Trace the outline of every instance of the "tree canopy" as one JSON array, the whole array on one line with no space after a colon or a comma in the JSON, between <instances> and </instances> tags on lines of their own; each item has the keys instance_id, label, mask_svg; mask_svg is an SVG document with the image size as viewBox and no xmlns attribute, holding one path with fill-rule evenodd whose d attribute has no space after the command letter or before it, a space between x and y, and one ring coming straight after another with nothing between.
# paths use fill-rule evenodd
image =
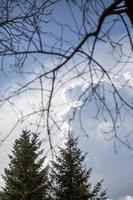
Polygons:
<instances>
[{"instance_id":1,"label":"tree canopy","mask_svg":"<svg viewBox=\"0 0 133 200\"><path fill-rule=\"evenodd\" d=\"M5 168L5 173L3 176L4 182L5 180L5 185L2 189L1 194L1 200L15 200L13 199L20 200L43 200L48 199L48 190L49 186L48 179L48 169L46 166L44 169L44 160L45 158L41 156L43 151L40 149L41 145L41 141L39 139L37 134L31 133L28 131L23 131L19 139L16 140L12 151L12 155L9 155L10 161L8 168Z\"/></svg>"},{"instance_id":2,"label":"tree canopy","mask_svg":"<svg viewBox=\"0 0 133 200\"><path fill-rule=\"evenodd\" d=\"M52 161L52 169L50 174L51 178L53 191L53 195L54 199L59 200L89 200L87 199L94 200L106 200L107 196L106 195L106 191L102 191L102 181L98 182L95 186L92 186L90 179L90 176L92 171L91 167L88 171L84 165L84 163L86 155L84 155L78 146L78 140L77 138L75 139L72 134L69 134L65 145L65 148L60 148L59 153L61 154L60 155L56 157L55 161Z\"/></svg>"}]
</instances>

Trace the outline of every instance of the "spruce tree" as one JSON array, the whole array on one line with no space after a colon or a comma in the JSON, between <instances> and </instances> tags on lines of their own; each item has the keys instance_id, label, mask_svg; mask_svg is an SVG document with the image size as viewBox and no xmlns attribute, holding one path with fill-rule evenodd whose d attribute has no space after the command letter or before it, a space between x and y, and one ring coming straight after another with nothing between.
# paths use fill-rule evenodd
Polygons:
<instances>
[{"instance_id":1,"label":"spruce tree","mask_svg":"<svg viewBox=\"0 0 133 200\"><path fill-rule=\"evenodd\" d=\"M53 199L60 200L86 200L90 199L97 200L104 200L107 198L106 195L106 191L101 191L102 187L102 181L98 182L95 186L92 187L92 185L90 182L90 177L92 170L92 169L87 170L83 162L84 162L86 155L87 154L84 155L77 145L78 145L78 139L73 137L73 135L69 133L66 144L66 148L60 148L60 155L56 157L55 161L52 162L51 173L50 173L52 185L53 195Z\"/></svg>"},{"instance_id":2,"label":"spruce tree","mask_svg":"<svg viewBox=\"0 0 133 200\"><path fill-rule=\"evenodd\" d=\"M43 151L43 150L39 149L41 148L41 142L39 139L37 134L31 133L27 131L23 131L19 139L16 140L14 146L12 153L12 155L9 155L10 160L9 167L5 169L5 173L3 176L3 178L5 182L5 187L2 188L1 197L2 200L43 200L48 199L48 168L43 168L43 164L45 158L41 156Z\"/></svg>"}]
</instances>

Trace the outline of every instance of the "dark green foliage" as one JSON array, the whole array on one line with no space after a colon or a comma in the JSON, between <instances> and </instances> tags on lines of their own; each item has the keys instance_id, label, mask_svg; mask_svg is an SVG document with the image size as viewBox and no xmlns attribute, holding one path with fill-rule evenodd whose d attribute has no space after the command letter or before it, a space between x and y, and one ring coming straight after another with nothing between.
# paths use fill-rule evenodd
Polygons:
<instances>
[{"instance_id":1,"label":"dark green foliage","mask_svg":"<svg viewBox=\"0 0 133 200\"><path fill-rule=\"evenodd\" d=\"M89 180L92 169L86 170L86 169L83 164L83 162L85 159L86 155L83 155L81 150L77 147L78 139L74 139L73 135L69 133L68 138L68 139L66 143L66 149L60 148L60 155L59 157L57 156L55 161L52 162L51 177L52 181L53 195L53 199L60 200L86 200L90 199L97 200L104 200L108 197L106 197L106 193L105 191L101 192L101 187L102 181L97 183L93 188Z\"/></svg>"},{"instance_id":2,"label":"dark green foliage","mask_svg":"<svg viewBox=\"0 0 133 200\"><path fill-rule=\"evenodd\" d=\"M5 174L3 178L5 182L5 186L2 191L1 194L1 199L4 200L43 200L47 199L48 181L48 170L47 168L43 169L42 166L44 162L44 157L40 159L39 157L42 153L44 151L40 150L41 143L38 138L37 134L35 134L25 131L23 131L19 139L16 140L14 146L12 153L12 155L9 155L10 161L9 167L5 169Z\"/></svg>"}]
</instances>

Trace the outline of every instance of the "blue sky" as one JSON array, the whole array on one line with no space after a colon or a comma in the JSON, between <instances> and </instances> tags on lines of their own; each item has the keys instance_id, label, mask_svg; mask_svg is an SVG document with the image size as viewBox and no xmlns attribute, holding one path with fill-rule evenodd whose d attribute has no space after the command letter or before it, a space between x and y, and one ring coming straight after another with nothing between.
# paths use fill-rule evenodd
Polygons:
<instances>
[{"instance_id":1,"label":"blue sky","mask_svg":"<svg viewBox=\"0 0 133 200\"><path fill-rule=\"evenodd\" d=\"M63 120L62 129L62 136L55 135L53 140L55 145L60 145L64 133L68 127L68 120L72 115L75 106L79 106L75 118L71 123L70 128L75 132L75 136L79 136L79 143L82 150L88 153L86 164L89 167L93 167L93 172L92 181L94 182L100 179L105 179L104 186L107 190L110 198L115 200L121 199L132 200L133 193L132 189L133 183L133 176L132 172L133 160L133 152L120 143L117 143L116 147L118 151L117 154L114 150L114 140L106 141L109 138L102 132L109 130L111 125L108 115L106 114L107 122L104 121L102 115L99 115L98 121L95 117L97 109L94 103L86 103L82 111L82 119L84 131L83 131L80 123L79 112L82 102L77 101L83 90L88 85L91 77L85 74L82 78L78 78L66 83L66 79L78 74L79 71L84 69L84 65L87 65L87 62L79 64L82 58L76 55L75 59L70 61L60 73L58 78L60 78L67 70L72 69L73 63L76 62L78 67L62 79L63 87L59 83L59 90L54 94L53 103L55 118ZM39 82L37 81L29 86L32 89L23 93L14 98L11 102L8 102L1 107L0 118L0 137L3 138L7 135L21 116L22 112L26 115L35 110L39 109L41 105L40 100L40 92L33 89L39 87ZM62 48L66 50L68 49L71 51L71 47L77 43L81 38L69 29L72 28L75 32L77 28L72 19L72 16L69 8L63 0L56 8L53 13L53 19L50 19L50 23L43 27L43 30L47 32L46 37L42 38L46 44L55 48L60 47L61 42L53 38L51 40L51 34L60 38L63 32L63 38L66 42L63 44ZM6 88L10 88L9 91L11 91L15 88L19 88L19 83L23 84L33 79L38 75L42 73L42 63L46 69L46 70L54 67L54 63L50 56L45 55L34 55L28 57L23 69L24 74L18 74L19 70L15 72L11 72L9 66L14 60L10 57L5 62L5 67L6 75L0 72L0 86L1 84L0 94L5 94ZM129 63L125 64L123 69L123 60L111 71L112 79L124 98L131 102L133 93L132 89L133 85L132 70L132 57ZM10 151L14 140L18 137L23 127L33 130L36 130L34 125L38 119L35 115L17 125L12 133L0 147L1 151L0 164L1 173L7 165L9 160L7 155ZM115 66L119 57L119 50L113 49L108 43L98 42L93 56L108 70ZM118 133L121 134L122 139L125 138L126 134L132 130L132 119L127 110L126 113L122 107L122 114L123 126L119 128ZM125 32L125 30L121 23L115 25L111 35L112 39L116 42ZM114 108L110 85L105 78L102 83L106 90L106 99L113 112ZM75 19L79 28L81 21L81 16L78 9L73 6ZM129 53L130 46L128 40L124 40L122 48L124 55ZM45 115L42 122L44 123L44 127L40 128L43 137L47 139L45 127ZM50 81L44 77L43 79L44 88L48 90ZM63 30L52 20L54 19L63 24L71 25L69 26L64 26ZM118 72L122 68L121 72L115 76L112 73ZM46 91L44 99L46 102L48 93ZM105 2L109 5L113 1L109 0ZM49 149L48 142L46 144L46 151ZM84 49L88 51L87 46L84 45ZM103 28L104 32L107 25L107 23ZM90 42L90 47L92 44L92 39ZM122 59L126 60L126 55ZM87 133L89 137L84 136ZM2 186L2 181L0 178L0 182ZM47 46L46 50L50 50ZM132 141L132 137L130 137L130 141ZM56 105L63 105L61 106L54 106ZM10 93L6 93L7 96Z\"/></svg>"}]
</instances>

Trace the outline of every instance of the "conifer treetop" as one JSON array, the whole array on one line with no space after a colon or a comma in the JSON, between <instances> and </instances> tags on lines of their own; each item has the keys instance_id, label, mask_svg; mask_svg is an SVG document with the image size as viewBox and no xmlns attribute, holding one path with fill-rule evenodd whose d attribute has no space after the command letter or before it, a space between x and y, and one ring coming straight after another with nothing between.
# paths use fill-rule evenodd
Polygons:
<instances>
[{"instance_id":1,"label":"conifer treetop","mask_svg":"<svg viewBox=\"0 0 133 200\"><path fill-rule=\"evenodd\" d=\"M83 153L78 146L78 138L74 138L74 135L71 133L69 133L65 144L65 148L60 148L60 155L56 157L55 161L52 162L51 177L53 184L54 192L53 196L58 200L86 200L90 199L95 200L106 200L106 191L102 191L102 181L98 182L93 188L90 180L90 176L92 171L91 167L88 171L84 163L86 155L87 154L83 154Z\"/></svg>"},{"instance_id":2,"label":"conifer treetop","mask_svg":"<svg viewBox=\"0 0 133 200\"><path fill-rule=\"evenodd\" d=\"M43 165L45 159L46 158L40 155L44 152L41 149L41 142L39 139L39 135L34 133L32 133L29 131L22 131L20 138L15 141L12 152L12 155L9 155L10 161L8 168L5 168L5 173L3 176L3 178L5 182L5 187L2 188L2 200L34 200L43 200L47 199L48 193L47 195L48 187L48 167L44 168Z\"/></svg>"}]
</instances>

